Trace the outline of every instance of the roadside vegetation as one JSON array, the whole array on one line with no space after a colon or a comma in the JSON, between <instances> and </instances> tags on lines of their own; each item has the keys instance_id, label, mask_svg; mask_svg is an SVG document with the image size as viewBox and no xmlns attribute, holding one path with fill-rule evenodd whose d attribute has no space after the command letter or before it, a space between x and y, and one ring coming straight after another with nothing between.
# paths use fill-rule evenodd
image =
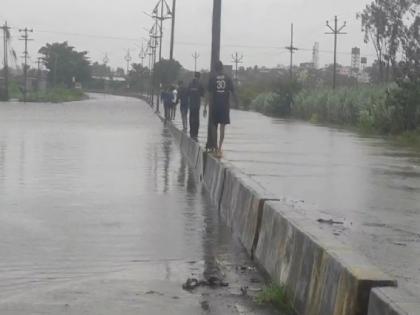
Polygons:
<instances>
[{"instance_id":1,"label":"roadside vegetation","mask_svg":"<svg viewBox=\"0 0 420 315\"><path fill-rule=\"evenodd\" d=\"M294 314L294 311L290 301L284 288L273 284L268 286L260 293L256 296L255 300L257 304L262 305L271 305L273 306L282 312L284 312L287 314Z\"/></svg>"},{"instance_id":2,"label":"roadside vegetation","mask_svg":"<svg viewBox=\"0 0 420 315\"><path fill-rule=\"evenodd\" d=\"M89 98L82 90L78 89L58 88L50 89L40 91L35 91L28 93L26 101L29 102L45 102L56 103L78 101ZM23 101L23 96L20 96L20 101Z\"/></svg>"}]
</instances>

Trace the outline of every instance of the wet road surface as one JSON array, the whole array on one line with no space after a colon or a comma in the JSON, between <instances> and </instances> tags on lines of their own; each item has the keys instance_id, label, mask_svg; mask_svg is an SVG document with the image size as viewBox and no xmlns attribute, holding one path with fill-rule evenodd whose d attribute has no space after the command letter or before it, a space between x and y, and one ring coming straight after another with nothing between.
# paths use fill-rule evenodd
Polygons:
<instances>
[{"instance_id":1,"label":"wet road surface","mask_svg":"<svg viewBox=\"0 0 420 315\"><path fill-rule=\"evenodd\" d=\"M420 299L420 153L393 145L381 138L363 137L349 131L313 125L306 122L277 119L250 112L231 111L232 125L227 128L224 157L278 198L287 200L297 211L301 211L313 219L320 228L329 230L332 236L337 238L358 250L383 270L396 277L401 287ZM204 145L206 140L206 122L202 118L199 141ZM333 225L318 223L318 219L335 220L344 224ZM179 114L175 122L180 127Z\"/></svg>"},{"instance_id":2,"label":"wet road surface","mask_svg":"<svg viewBox=\"0 0 420 315\"><path fill-rule=\"evenodd\" d=\"M203 189L179 153L179 149L152 111L142 102L134 99L96 95L92 100L63 104L32 104L0 103L0 314L213 314L276 314L273 310L258 307L243 293L245 286L250 295L254 295L262 285L262 279L231 234L220 222ZM231 285L221 288L200 288L188 293L181 286L189 277L200 278L204 275L220 277Z\"/></svg>"}]
</instances>

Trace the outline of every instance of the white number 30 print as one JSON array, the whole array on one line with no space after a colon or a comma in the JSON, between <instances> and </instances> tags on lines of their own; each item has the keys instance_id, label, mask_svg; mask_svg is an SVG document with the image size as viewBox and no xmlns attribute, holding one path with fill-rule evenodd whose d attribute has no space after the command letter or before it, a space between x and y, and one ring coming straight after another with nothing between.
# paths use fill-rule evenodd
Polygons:
<instances>
[{"instance_id":1,"label":"white number 30 print","mask_svg":"<svg viewBox=\"0 0 420 315\"><path fill-rule=\"evenodd\" d=\"M216 84L217 90L225 90L226 88L226 81L224 80L217 80Z\"/></svg>"}]
</instances>

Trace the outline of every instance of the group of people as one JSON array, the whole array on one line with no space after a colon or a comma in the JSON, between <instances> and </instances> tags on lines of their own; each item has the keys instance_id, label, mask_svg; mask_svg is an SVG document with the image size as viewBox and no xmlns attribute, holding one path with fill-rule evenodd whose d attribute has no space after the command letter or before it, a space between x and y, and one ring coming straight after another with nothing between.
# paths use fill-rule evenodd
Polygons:
<instances>
[{"instance_id":1,"label":"group of people","mask_svg":"<svg viewBox=\"0 0 420 315\"><path fill-rule=\"evenodd\" d=\"M200 123L200 111L202 100L205 96L205 90L200 81L200 73L196 72L193 79L187 87L182 81L178 82L178 87L172 86L166 89L161 93L161 97L164 107L164 116L167 121L175 119L177 105L180 104L180 109L184 133L188 128L188 120L190 129L190 137L196 141L198 140L198 136ZM220 127L219 140L215 147L217 156L222 156L222 149L225 133L225 126L230 123L230 96L232 95L236 103L237 101L233 83L230 77L225 74L223 64L219 60L215 67L215 73L210 77L208 85L208 98L204 106L203 114L205 118L207 114L207 105L210 104L210 112L214 129Z\"/></svg>"}]
</instances>

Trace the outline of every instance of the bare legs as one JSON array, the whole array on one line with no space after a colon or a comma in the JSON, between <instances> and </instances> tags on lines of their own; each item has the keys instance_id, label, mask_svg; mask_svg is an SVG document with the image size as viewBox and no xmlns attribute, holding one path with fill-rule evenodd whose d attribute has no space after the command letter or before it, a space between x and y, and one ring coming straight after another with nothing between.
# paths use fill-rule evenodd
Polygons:
<instances>
[{"instance_id":1,"label":"bare legs","mask_svg":"<svg viewBox=\"0 0 420 315\"><path fill-rule=\"evenodd\" d=\"M220 124L219 133L219 139L216 152L217 157L222 157L222 148L224 140L225 134L225 124ZM215 127L216 135L217 133L217 127Z\"/></svg>"}]
</instances>

